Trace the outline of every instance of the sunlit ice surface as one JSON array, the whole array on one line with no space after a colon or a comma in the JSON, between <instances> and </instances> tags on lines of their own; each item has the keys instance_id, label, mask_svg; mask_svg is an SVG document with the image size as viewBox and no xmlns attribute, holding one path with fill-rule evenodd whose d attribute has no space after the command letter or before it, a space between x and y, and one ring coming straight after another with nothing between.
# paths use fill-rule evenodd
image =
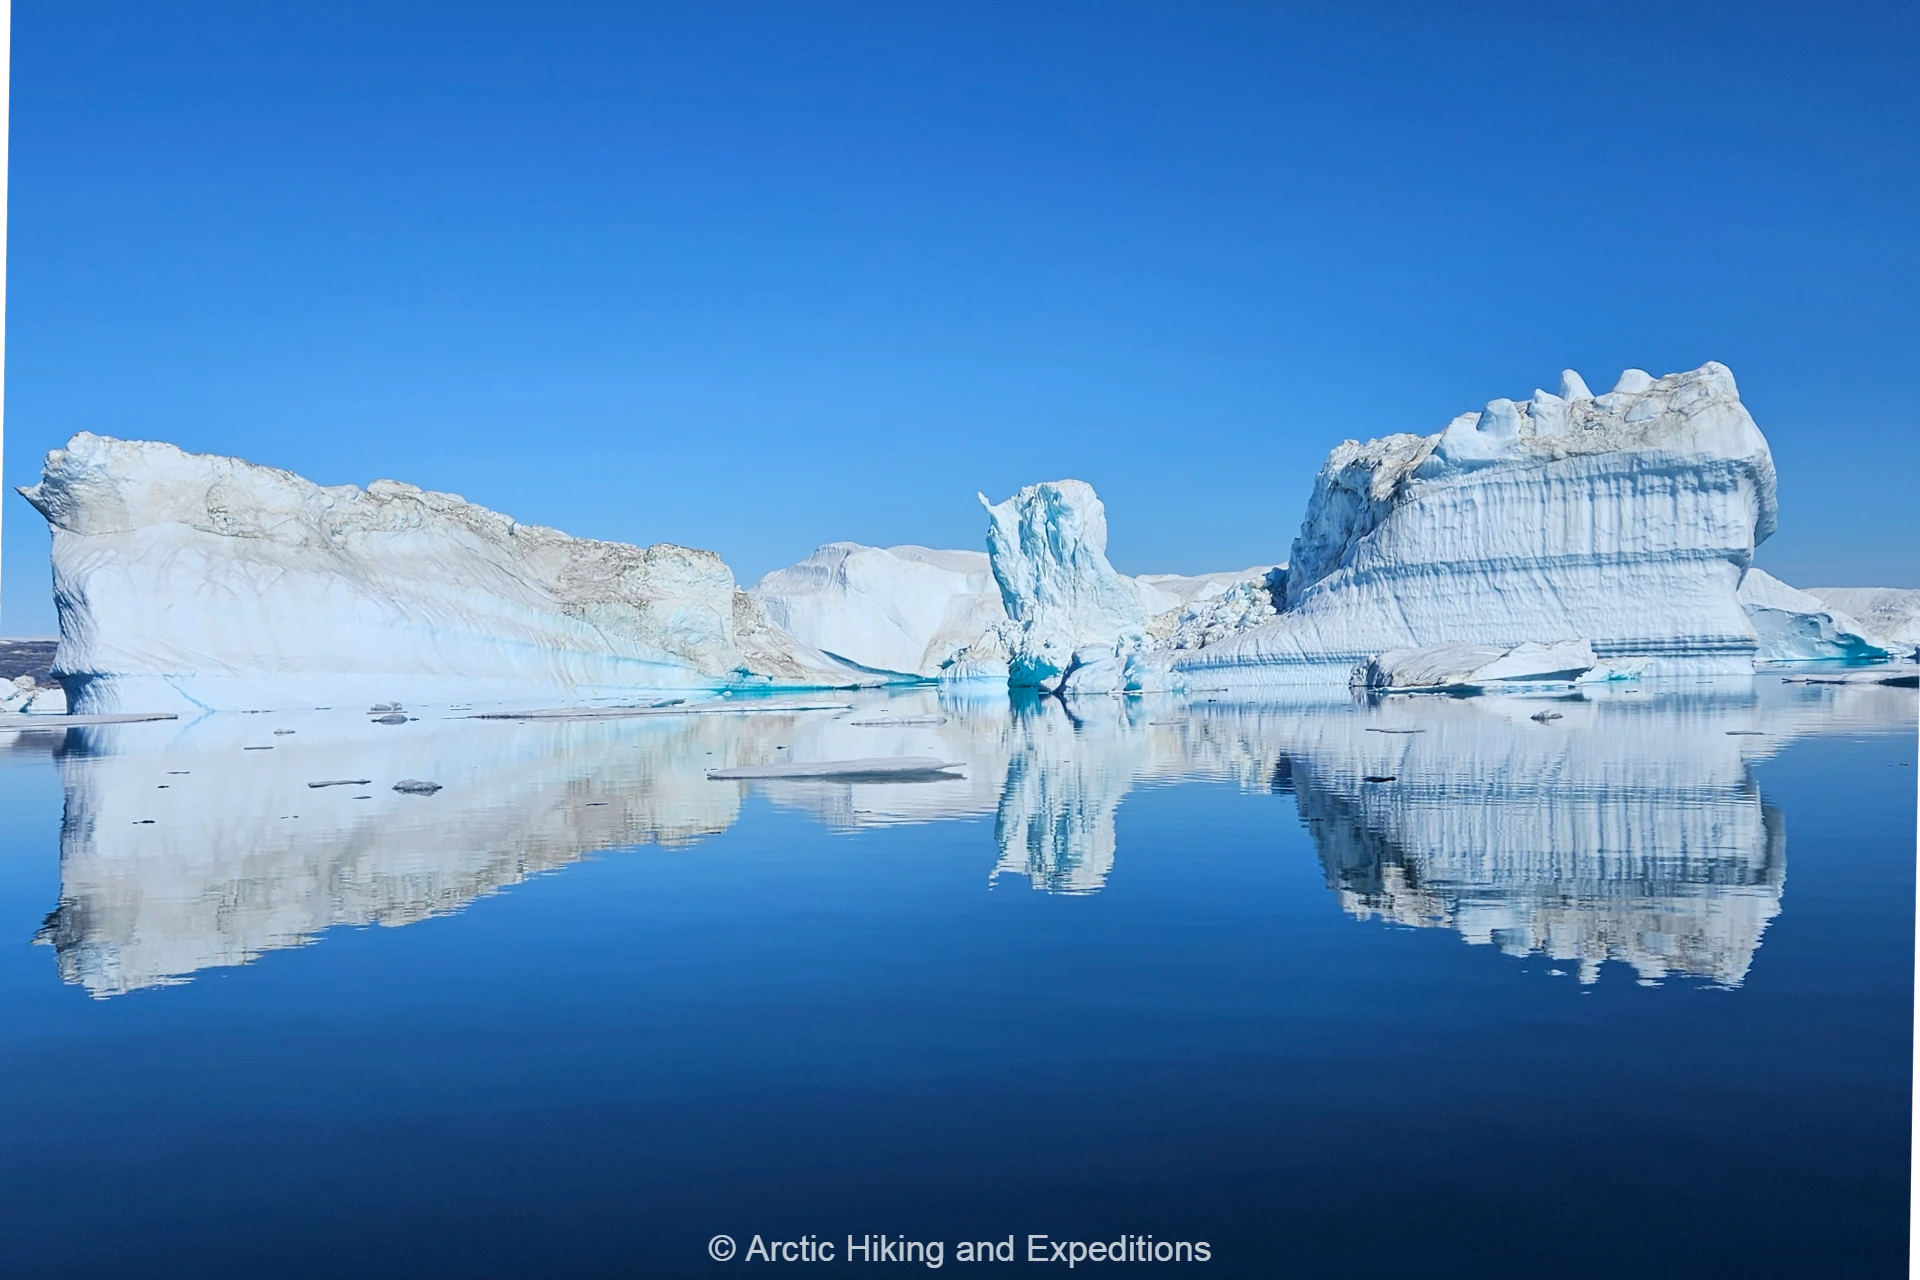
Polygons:
<instances>
[{"instance_id":1,"label":"sunlit ice surface","mask_svg":"<svg viewBox=\"0 0 1920 1280\"><path fill-rule=\"evenodd\" d=\"M0 1129L7 1252L24 1264L141 1274L703 1273L709 1237L1117 1238L1206 1239L1218 1274L1474 1274L1554 1251L1556 1274L1613 1274L1657 1256L1661 1274L1890 1273L1904 1255L1913 887L1915 692L1871 684L1801 685L1766 676L1504 697L944 697L932 690L783 699L803 709L617 719L480 720L454 709L280 713L16 732L0 737L0 921L17 945L0 950ZM940 776L714 780L715 770L892 758L958 763Z\"/></svg>"}]
</instances>

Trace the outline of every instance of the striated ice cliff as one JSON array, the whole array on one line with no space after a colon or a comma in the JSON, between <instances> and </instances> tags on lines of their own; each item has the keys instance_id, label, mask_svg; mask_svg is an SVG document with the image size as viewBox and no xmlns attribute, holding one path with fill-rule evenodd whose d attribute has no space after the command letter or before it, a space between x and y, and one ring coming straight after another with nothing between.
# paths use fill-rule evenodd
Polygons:
<instances>
[{"instance_id":1,"label":"striated ice cliff","mask_svg":"<svg viewBox=\"0 0 1920 1280\"><path fill-rule=\"evenodd\" d=\"M1283 613L1267 624L1179 657L1173 672L1196 686L1341 681L1356 663L1383 651L1462 643L1500 646L1587 639L1602 660L1625 659L1665 673L1749 671L1758 643L1736 593L1756 545L1773 531L1776 515L1775 475L1767 443L1742 405L1730 370L1711 362L1694 371L1658 378L1630 369L1609 393L1593 397L1575 372L1564 373L1558 395L1541 390L1524 403L1498 399L1430 436L1402 435L1336 447L1320 472L1285 575Z\"/></svg>"},{"instance_id":2,"label":"striated ice cliff","mask_svg":"<svg viewBox=\"0 0 1920 1280\"><path fill-rule=\"evenodd\" d=\"M1864 661L1888 658L1898 646L1883 640L1851 615L1806 592L1798 591L1756 567L1748 570L1741 581L1737 596L1760 642L1756 660L1770 662L1836 660Z\"/></svg>"},{"instance_id":3,"label":"striated ice cliff","mask_svg":"<svg viewBox=\"0 0 1920 1280\"><path fill-rule=\"evenodd\" d=\"M125 441L82 433L47 457L40 483L21 492L52 525L54 588L62 635L54 667L77 710L243 709L402 699L409 701L575 699L657 690L757 685L818 686L859 682L861 675L794 640L767 620L758 602L736 589L730 569L713 553L667 544L642 547L588 540L516 521L457 497L390 481L323 488L292 473L152 442Z\"/></svg>"},{"instance_id":4,"label":"striated ice cliff","mask_svg":"<svg viewBox=\"0 0 1920 1280\"><path fill-rule=\"evenodd\" d=\"M879 548L841 541L823 546L798 564L766 574L750 591L773 622L816 649L868 670L909 677L937 678L959 652L978 644L1007 618L986 552L937 550L913 545Z\"/></svg>"}]
</instances>

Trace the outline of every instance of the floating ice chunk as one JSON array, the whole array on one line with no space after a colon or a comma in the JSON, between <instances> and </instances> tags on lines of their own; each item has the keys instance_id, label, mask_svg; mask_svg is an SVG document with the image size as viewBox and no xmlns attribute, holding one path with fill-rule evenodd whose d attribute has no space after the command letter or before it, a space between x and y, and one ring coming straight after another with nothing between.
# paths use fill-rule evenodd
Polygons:
<instances>
[{"instance_id":1,"label":"floating ice chunk","mask_svg":"<svg viewBox=\"0 0 1920 1280\"><path fill-rule=\"evenodd\" d=\"M1069 694L1107 694L1121 692L1127 687L1127 673L1122 661L1109 649L1101 647L1077 649L1063 683L1063 691Z\"/></svg>"},{"instance_id":2,"label":"floating ice chunk","mask_svg":"<svg viewBox=\"0 0 1920 1280\"><path fill-rule=\"evenodd\" d=\"M807 763L784 763L727 768L710 771L706 776L712 780L823 779L847 781L906 780L953 777L950 771L964 767L962 763L912 757L886 757Z\"/></svg>"},{"instance_id":3,"label":"floating ice chunk","mask_svg":"<svg viewBox=\"0 0 1920 1280\"><path fill-rule=\"evenodd\" d=\"M1463 643L1390 651L1371 658L1354 669L1351 684L1372 689L1441 689L1541 683L1572 683L1596 667L1597 661L1591 645L1586 640L1566 640L1549 644L1527 643L1503 650L1498 646Z\"/></svg>"}]
</instances>

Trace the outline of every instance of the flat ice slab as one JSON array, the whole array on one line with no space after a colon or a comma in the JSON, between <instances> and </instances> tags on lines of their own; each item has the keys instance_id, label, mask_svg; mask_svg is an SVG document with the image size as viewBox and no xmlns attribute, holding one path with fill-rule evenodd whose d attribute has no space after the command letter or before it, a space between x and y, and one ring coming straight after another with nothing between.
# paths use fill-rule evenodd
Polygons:
<instances>
[{"instance_id":1,"label":"flat ice slab","mask_svg":"<svg viewBox=\"0 0 1920 1280\"><path fill-rule=\"evenodd\" d=\"M86 715L36 714L0 714L0 730L57 728L134 723L178 719L175 713L151 713L147 714L98 714Z\"/></svg>"},{"instance_id":2,"label":"flat ice slab","mask_svg":"<svg viewBox=\"0 0 1920 1280\"><path fill-rule=\"evenodd\" d=\"M700 714L797 712L830 710L837 711L851 710L852 703L764 703L749 701L712 700L696 703L659 706L609 707L567 707L508 712L479 713L468 718L488 719L546 720L559 719L619 719L654 716L679 716Z\"/></svg>"},{"instance_id":3,"label":"flat ice slab","mask_svg":"<svg viewBox=\"0 0 1920 1280\"><path fill-rule=\"evenodd\" d=\"M951 777L950 771L963 767L962 762L946 762L931 758L891 757L805 763L799 762L737 767L712 771L707 775L710 780L823 779L873 781L939 777Z\"/></svg>"}]
</instances>

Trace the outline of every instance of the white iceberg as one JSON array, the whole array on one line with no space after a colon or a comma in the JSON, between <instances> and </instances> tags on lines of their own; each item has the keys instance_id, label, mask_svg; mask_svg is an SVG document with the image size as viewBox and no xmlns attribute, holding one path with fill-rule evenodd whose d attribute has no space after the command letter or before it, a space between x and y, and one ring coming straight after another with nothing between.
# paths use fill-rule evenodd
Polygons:
<instances>
[{"instance_id":1,"label":"white iceberg","mask_svg":"<svg viewBox=\"0 0 1920 1280\"><path fill-rule=\"evenodd\" d=\"M1812 596L1830 608L1842 611L1857 620L1884 643L1907 651L1910 656L1920 655L1920 590L1893 588L1844 588L1816 587L1805 589L1805 594Z\"/></svg>"},{"instance_id":2,"label":"white iceberg","mask_svg":"<svg viewBox=\"0 0 1920 1280\"><path fill-rule=\"evenodd\" d=\"M641 691L752 686L819 687L868 679L797 641L770 623L714 553L662 543L647 548L582 539L524 524L457 497L390 481L324 488L289 472L151 442L124 441L83 433L47 456L40 484L21 491L52 525L55 602L62 629L54 667L78 711L266 708L351 702L546 701L622 696Z\"/></svg>"},{"instance_id":3,"label":"white iceberg","mask_svg":"<svg viewBox=\"0 0 1920 1280\"><path fill-rule=\"evenodd\" d=\"M809 646L867 670L903 677L938 678L960 653L977 645L1007 618L986 552L938 550L913 545L879 548L842 541L822 546L801 563L766 574L749 593L763 605L769 619Z\"/></svg>"},{"instance_id":4,"label":"white iceberg","mask_svg":"<svg viewBox=\"0 0 1920 1280\"><path fill-rule=\"evenodd\" d=\"M1374 657L1354 669L1350 682L1357 687L1385 690L1481 689L1489 686L1577 682L1600 666L1591 645L1586 640L1568 640L1549 644L1527 643L1507 649L1489 645L1456 644L1390 651Z\"/></svg>"},{"instance_id":5,"label":"white iceberg","mask_svg":"<svg viewBox=\"0 0 1920 1280\"><path fill-rule=\"evenodd\" d=\"M1793 588L1757 567L1748 570L1741 580L1737 596L1760 642L1756 660L1766 662L1837 660L1878 660L1891 656L1888 645L1852 616L1813 595Z\"/></svg>"},{"instance_id":6,"label":"white iceberg","mask_svg":"<svg viewBox=\"0 0 1920 1280\"><path fill-rule=\"evenodd\" d=\"M1077 479L1030 485L997 506L980 496L989 513L988 553L1008 621L957 657L945 675L991 675L1004 667L1010 685L1090 694L1160 686L1170 650L1199 647L1273 618L1276 591L1285 571L1268 566L1195 575L1157 574L1132 577L1116 572L1105 556L1107 532L1104 506L1091 486Z\"/></svg>"},{"instance_id":7,"label":"white iceberg","mask_svg":"<svg viewBox=\"0 0 1920 1280\"><path fill-rule=\"evenodd\" d=\"M65 715L69 711L64 689L57 685L49 686L39 684L33 675L23 675L6 682L0 682L0 714L42 714Z\"/></svg>"},{"instance_id":8,"label":"white iceberg","mask_svg":"<svg viewBox=\"0 0 1920 1280\"><path fill-rule=\"evenodd\" d=\"M997 506L979 495L989 514L988 552L1009 621L1003 632L1011 686L1057 690L1073 666L1075 653L1086 649L1122 661L1144 647L1148 611L1138 584L1114 570L1105 554L1107 531L1104 507L1089 484L1072 479L1027 486Z\"/></svg>"},{"instance_id":9,"label":"white iceberg","mask_svg":"<svg viewBox=\"0 0 1920 1280\"><path fill-rule=\"evenodd\" d=\"M1343 681L1356 663L1386 651L1465 643L1509 648L1567 637L1586 637L1601 661L1629 663L1654 673L1749 673L1758 643L1736 593L1757 544L1774 531L1777 507L1775 473L1767 443L1742 404L1729 369L1711 362L1692 372L1659 378L1629 369L1612 392L1595 398L1569 370L1558 395L1541 390L1522 403L1499 399L1430 436L1402 435L1336 447L1319 475L1285 575L1285 610L1268 624L1176 657L1170 674L1194 687Z\"/></svg>"}]
</instances>

